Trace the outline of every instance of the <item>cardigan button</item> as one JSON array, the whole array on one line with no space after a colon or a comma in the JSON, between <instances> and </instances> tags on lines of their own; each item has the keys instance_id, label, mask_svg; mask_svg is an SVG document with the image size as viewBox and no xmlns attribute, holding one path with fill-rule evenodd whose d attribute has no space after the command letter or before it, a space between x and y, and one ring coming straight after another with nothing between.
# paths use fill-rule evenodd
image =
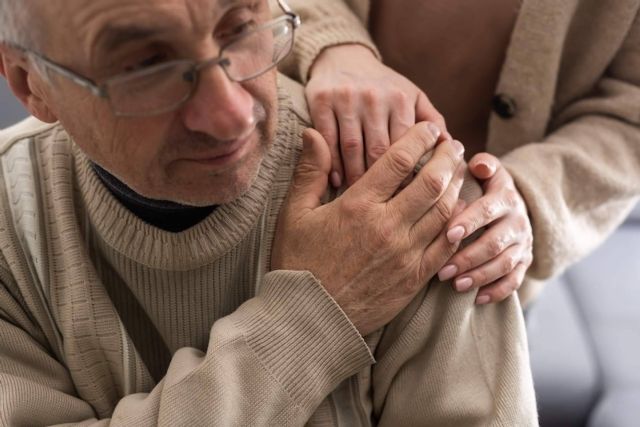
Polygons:
<instances>
[{"instance_id":1,"label":"cardigan button","mask_svg":"<svg viewBox=\"0 0 640 427\"><path fill-rule=\"evenodd\" d=\"M517 111L517 106L515 100L508 96L503 94L499 94L493 97L492 106L495 113L499 116L504 119L508 119L512 118L516 115Z\"/></svg>"}]
</instances>

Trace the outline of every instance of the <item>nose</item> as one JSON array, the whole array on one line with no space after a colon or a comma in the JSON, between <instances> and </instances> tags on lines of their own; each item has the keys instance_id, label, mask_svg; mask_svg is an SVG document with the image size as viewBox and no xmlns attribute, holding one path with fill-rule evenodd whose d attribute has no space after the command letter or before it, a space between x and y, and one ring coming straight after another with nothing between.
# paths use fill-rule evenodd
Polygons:
<instances>
[{"instance_id":1,"label":"nose","mask_svg":"<svg viewBox=\"0 0 640 427\"><path fill-rule=\"evenodd\" d=\"M245 136L255 124L254 111L254 100L252 96L241 84L231 81L220 66L213 66L200 71L198 85L192 97L183 107L181 111L183 123L190 130L204 133L222 141L231 141Z\"/></svg>"}]
</instances>

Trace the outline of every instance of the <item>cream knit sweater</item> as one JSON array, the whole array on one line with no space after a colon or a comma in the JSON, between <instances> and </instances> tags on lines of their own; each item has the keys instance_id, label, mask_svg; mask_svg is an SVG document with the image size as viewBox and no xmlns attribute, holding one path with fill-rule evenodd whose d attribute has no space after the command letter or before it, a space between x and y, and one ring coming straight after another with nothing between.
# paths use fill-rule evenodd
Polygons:
<instances>
[{"instance_id":1,"label":"cream knit sweater","mask_svg":"<svg viewBox=\"0 0 640 427\"><path fill-rule=\"evenodd\" d=\"M361 426L374 424L390 426L529 426L538 424L522 316L517 298L484 307L474 307L474 295L457 295L450 286L433 281L390 326L364 340L338 306L309 272L269 271L269 256L278 212L288 189L300 146L300 134L308 122L301 89L283 78L281 84L278 135L251 189L237 201L220 207L200 224L181 233L169 233L146 224L122 207L101 183L86 159L59 124L47 125L31 119L0 133L0 426L72 425L154 426Z\"/></svg>"},{"instance_id":2,"label":"cream knit sweater","mask_svg":"<svg viewBox=\"0 0 640 427\"><path fill-rule=\"evenodd\" d=\"M640 187L640 0L603 1L599 0L522 0L520 12L507 53L496 92L512 99L517 107L516 116L507 120L494 113L490 119L487 151L498 156L512 175L527 204L534 231L534 262L519 293L524 304L532 300L542 287L540 281L557 274L600 244L624 219L638 200ZM294 53L283 66L283 72L305 83L311 66L320 51L330 46L346 43L360 43L376 51L366 30L370 6L370 0L288 0L289 4L302 16L303 24L298 33Z\"/></svg>"}]
</instances>

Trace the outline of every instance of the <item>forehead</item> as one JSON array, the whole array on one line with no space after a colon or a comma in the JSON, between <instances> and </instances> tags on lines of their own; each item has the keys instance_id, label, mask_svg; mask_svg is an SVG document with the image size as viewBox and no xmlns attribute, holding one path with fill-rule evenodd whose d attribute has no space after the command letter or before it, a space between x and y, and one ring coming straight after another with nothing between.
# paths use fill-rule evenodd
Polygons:
<instances>
[{"instance_id":1,"label":"forehead","mask_svg":"<svg viewBox=\"0 0 640 427\"><path fill-rule=\"evenodd\" d=\"M88 55L104 37L115 31L128 28L142 28L179 33L184 30L192 34L208 34L216 23L228 10L247 4L266 3L267 0L47 0L40 9L49 30L47 36L52 44L59 46L76 46Z\"/></svg>"}]
</instances>

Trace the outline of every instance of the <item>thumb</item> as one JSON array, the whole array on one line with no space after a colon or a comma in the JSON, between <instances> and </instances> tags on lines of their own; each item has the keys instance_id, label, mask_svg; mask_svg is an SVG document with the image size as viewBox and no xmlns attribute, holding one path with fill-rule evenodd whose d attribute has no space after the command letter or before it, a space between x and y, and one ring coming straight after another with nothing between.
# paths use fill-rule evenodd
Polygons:
<instances>
[{"instance_id":1,"label":"thumb","mask_svg":"<svg viewBox=\"0 0 640 427\"><path fill-rule=\"evenodd\" d=\"M299 212L306 210L317 208L321 204L321 200L328 188L328 177L331 170L331 156L328 144L319 132L313 129L307 129L303 134L303 149L295 171L292 184L289 195L289 207Z\"/></svg>"}]
</instances>

